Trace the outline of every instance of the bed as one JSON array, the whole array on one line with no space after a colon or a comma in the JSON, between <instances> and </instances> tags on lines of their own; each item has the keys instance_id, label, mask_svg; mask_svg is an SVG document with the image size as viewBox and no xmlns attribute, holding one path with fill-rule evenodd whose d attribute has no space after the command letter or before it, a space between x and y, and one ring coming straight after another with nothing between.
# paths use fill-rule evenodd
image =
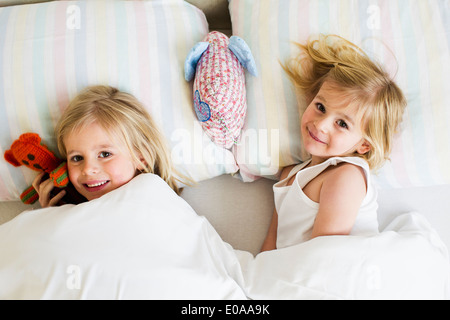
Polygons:
<instances>
[{"instance_id":1,"label":"bed","mask_svg":"<svg viewBox=\"0 0 450 320\"><path fill-rule=\"evenodd\" d=\"M151 190L159 178L151 175L134 180L121 192L111 192L105 201L40 210L38 205L23 205L18 196L31 182L36 173L23 167L15 168L0 159L0 267L0 299L397 299L449 299L450 269L447 249L450 245L450 128L450 10L448 1L370 0L350 1L316 0L218 0L210 1L154 0L150 1L28 1L5 1L0 11L0 147L2 155L22 132L38 132L51 150L56 150L52 130L64 106L84 86L101 83L112 85L133 94L144 103L160 125L170 145L177 168L198 183L184 189L180 198L174 196L164 201L169 207L155 206ZM303 161L297 124L299 100L278 63L294 52L291 40L305 40L310 33L336 33L360 45L373 57L385 64L407 95L408 108L389 163L375 177L378 191L380 234L375 237L322 237L294 247L258 254L269 225L274 206L272 188L281 167ZM187 53L211 30L218 30L229 36L238 35L247 42L257 63L258 77L246 76L247 116L240 143L227 150L217 146L203 133L192 109L192 82L185 81L183 66ZM134 212L132 219L123 212Z\"/></svg>"}]
</instances>

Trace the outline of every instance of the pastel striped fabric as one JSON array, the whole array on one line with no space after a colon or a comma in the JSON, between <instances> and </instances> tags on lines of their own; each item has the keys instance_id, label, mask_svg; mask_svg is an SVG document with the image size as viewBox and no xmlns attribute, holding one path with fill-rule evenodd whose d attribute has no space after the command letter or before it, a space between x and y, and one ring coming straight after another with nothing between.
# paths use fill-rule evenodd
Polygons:
<instances>
[{"instance_id":1,"label":"pastel striped fabric","mask_svg":"<svg viewBox=\"0 0 450 320\"><path fill-rule=\"evenodd\" d=\"M243 135L243 143L234 150L241 174L248 181L260 176L272 176L279 168L302 160L297 105L304 102L296 100L292 85L279 65L296 52L290 41L303 42L312 34L323 33L337 34L359 45L373 58L383 64L404 91L409 101L401 131L396 140L391 159L375 177L381 187L397 187L424 186L450 183L450 2L442 0L230 0L230 11L232 19L233 33L243 38L252 49L261 77L246 77L248 113Z\"/></svg>"},{"instance_id":2,"label":"pastel striped fabric","mask_svg":"<svg viewBox=\"0 0 450 320\"><path fill-rule=\"evenodd\" d=\"M172 157L181 172L198 181L226 173L236 172L238 168L230 151L214 145L204 133L195 117L192 98L192 84L184 80L183 64L189 50L209 33L204 13L182 0L155 0L151 1L58 1L36 4L5 7L0 9L0 150L2 155L21 134L27 132L37 132L52 151L57 151L53 134L54 126L66 105L78 92L88 85L107 84L135 95L149 110L162 129L172 149ZM16 168L10 165L1 156L0 165L0 200L17 200L21 192L31 183L36 173L24 167Z\"/></svg>"}]
</instances>

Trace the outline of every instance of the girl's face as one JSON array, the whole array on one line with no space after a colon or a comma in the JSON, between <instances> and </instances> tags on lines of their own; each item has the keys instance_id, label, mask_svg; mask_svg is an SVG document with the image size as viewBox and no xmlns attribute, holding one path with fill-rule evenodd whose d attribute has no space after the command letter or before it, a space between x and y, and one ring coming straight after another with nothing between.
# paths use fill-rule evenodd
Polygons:
<instances>
[{"instance_id":1,"label":"girl's face","mask_svg":"<svg viewBox=\"0 0 450 320\"><path fill-rule=\"evenodd\" d=\"M80 130L73 132L63 139L67 152L67 161L70 180L78 192L88 200L97 198L129 182L136 174L137 168L130 154L124 151L126 147L116 139L112 139L101 126L94 122L94 123Z\"/></svg>"},{"instance_id":2,"label":"girl's face","mask_svg":"<svg viewBox=\"0 0 450 320\"><path fill-rule=\"evenodd\" d=\"M301 122L301 129L303 145L307 152L312 155L312 163L316 164L334 156L341 156L356 153L364 154L370 150L370 144L363 138L363 134L361 128L361 120L357 114L357 107L354 103L350 104L348 98L342 98L342 94L334 89L325 81L318 93L303 114Z\"/></svg>"}]
</instances>

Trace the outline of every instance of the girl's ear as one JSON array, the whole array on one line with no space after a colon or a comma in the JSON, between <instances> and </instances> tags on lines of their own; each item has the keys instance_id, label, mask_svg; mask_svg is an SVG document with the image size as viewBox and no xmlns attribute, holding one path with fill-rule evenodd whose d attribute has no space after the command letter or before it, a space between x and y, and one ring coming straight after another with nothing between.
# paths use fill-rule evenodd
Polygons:
<instances>
[{"instance_id":1,"label":"girl's ear","mask_svg":"<svg viewBox=\"0 0 450 320\"><path fill-rule=\"evenodd\" d=\"M139 154L138 156L140 161L136 167L136 169L142 172L144 172L147 167L148 167L147 163L142 155L143 154Z\"/></svg>"},{"instance_id":2,"label":"girl's ear","mask_svg":"<svg viewBox=\"0 0 450 320\"><path fill-rule=\"evenodd\" d=\"M362 155L365 154L371 150L372 148L370 144L367 140L363 139L363 142L357 147L356 151L357 153Z\"/></svg>"}]
</instances>

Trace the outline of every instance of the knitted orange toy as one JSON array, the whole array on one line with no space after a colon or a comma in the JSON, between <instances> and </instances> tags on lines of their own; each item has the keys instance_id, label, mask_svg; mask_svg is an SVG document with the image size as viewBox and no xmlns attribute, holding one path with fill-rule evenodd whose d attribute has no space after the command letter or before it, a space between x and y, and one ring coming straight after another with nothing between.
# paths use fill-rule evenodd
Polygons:
<instances>
[{"instance_id":1,"label":"knitted orange toy","mask_svg":"<svg viewBox=\"0 0 450 320\"><path fill-rule=\"evenodd\" d=\"M15 140L11 146L11 149L6 151L4 155L5 160L16 167L23 165L35 171L44 171L49 174L49 176L55 186L61 188L68 186L69 182L67 167L66 163L56 157L46 146L41 143L41 139L39 135L35 133L25 133L20 136L19 139ZM38 200L39 196L33 186L29 186L21 195L20 198L24 204L32 204Z\"/></svg>"}]
</instances>

